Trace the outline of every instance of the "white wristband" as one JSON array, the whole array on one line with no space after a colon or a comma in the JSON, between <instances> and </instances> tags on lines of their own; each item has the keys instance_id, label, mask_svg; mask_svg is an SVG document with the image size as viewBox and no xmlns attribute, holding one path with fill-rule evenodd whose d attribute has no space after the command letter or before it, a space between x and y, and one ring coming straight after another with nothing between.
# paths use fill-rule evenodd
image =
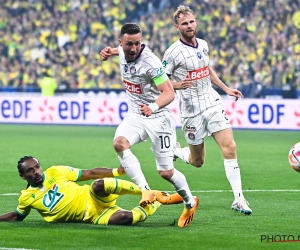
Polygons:
<instances>
[{"instance_id":1,"label":"white wristband","mask_svg":"<svg viewBox=\"0 0 300 250\"><path fill-rule=\"evenodd\" d=\"M152 113L156 113L155 112L160 109L159 108L158 104L154 102L154 103L149 104L148 106L152 111Z\"/></svg>"}]
</instances>

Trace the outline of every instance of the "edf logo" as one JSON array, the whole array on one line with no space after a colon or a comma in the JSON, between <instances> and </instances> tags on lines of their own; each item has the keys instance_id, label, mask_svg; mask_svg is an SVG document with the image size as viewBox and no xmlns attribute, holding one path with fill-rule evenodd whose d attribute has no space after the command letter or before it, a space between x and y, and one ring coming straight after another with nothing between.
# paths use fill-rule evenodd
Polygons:
<instances>
[{"instance_id":1,"label":"edf logo","mask_svg":"<svg viewBox=\"0 0 300 250\"><path fill-rule=\"evenodd\" d=\"M257 104L253 104L249 106L248 117L250 122L255 124L261 122L264 124L268 124L273 122L274 119L277 125L278 124L280 123L280 117L285 115L284 114L282 110L285 106L284 104L278 104L273 107L274 106L267 104L263 104L260 108Z\"/></svg>"},{"instance_id":2,"label":"edf logo","mask_svg":"<svg viewBox=\"0 0 300 250\"><path fill-rule=\"evenodd\" d=\"M28 118L28 114L31 109L31 101L29 100L25 100L21 101L17 100L3 100L0 107L1 109L1 116L4 118L16 118L14 119L23 118Z\"/></svg>"}]
</instances>

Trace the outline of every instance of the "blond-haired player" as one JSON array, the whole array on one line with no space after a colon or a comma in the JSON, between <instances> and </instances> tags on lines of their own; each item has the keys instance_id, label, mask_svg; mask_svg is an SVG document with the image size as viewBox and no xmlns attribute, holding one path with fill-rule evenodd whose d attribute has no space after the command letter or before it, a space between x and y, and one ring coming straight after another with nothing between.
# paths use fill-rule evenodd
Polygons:
<instances>
[{"instance_id":1,"label":"blond-haired player","mask_svg":"<svg viewBox=\"0 0 300 250\"><path fill-rule=\"evenodd\" d=\"M213 84L223 90L227 95L234 96L236 101L242 96L241 92L236 89L228 88L219 78L210 65L208 43L204 40L195 37L197 26L194 12L188 6L180 5L173 16L175 27L180 32L180 39L171 45L166 51L163 58L163 63L166 73L170 77L173 86L179 97L182 128L188 147L180 148L179 143L175 151L175 157L182 159L185 162L197 167L201 167L204 163L205 153L204 140L206 136L212 135L219 146L223 155L226 175L234 194L234 201L231 208L248 215L252 212L243 194L241 181L240 170L237 159L236 146L233 136L232 128L221 103L221 97L212 87Z\"/></svg>"}]
</instances>

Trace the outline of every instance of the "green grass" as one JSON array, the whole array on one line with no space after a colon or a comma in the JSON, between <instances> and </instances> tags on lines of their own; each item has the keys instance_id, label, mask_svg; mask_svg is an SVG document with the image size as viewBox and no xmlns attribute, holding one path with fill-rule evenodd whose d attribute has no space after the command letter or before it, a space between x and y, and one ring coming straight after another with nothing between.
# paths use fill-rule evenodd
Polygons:
<instances>
[{"instance_id":1,"label":"green grass","mask_svg":"<svg viewBox=\"0 0 300 250\"><path fill-rule=\"evenodd\" d=\"M299 230L299 192L287 190L300 190L299 174L290 168L287 158L289 148L300 139L300 131L268 131L238 130L234 132L237 145L239 164L241 169L244 193L253 210L252 216L245 216L230 209L233 198L224 170L221 154L212 138L206 138L206 162L200 170L177 160L174 166L184 173L194 194L200 198L200 205L193 222L189 227L182 229L175 226L183 208L183 205L163 206L151 217L144 222L130 227L114 226L99 226L87 224L46 223L35 210L22 222L14 223L0 222L0 248L53 249L152 249L300 249L300 242L282 243L271 243L261 242L261 235L275 236L292 235L298 240ZM17 161L25 155L33 155L39 159L44 170L52 165L63 164L85 169L98 166L117 167L119 163L112 146L112 142L115 128L104 127L28 125L2 125L0 127L0 148L1 152L0 171L0 194L19 193L27 184L17 174ZM151 145L148 141L132 147L132 150L140 160L145 175L152 189L172 191L172 187L157 174L153 155L150 149ZM0 195L0 215L14 210L18 203L18 195ZM132 196L121 196L118 201L119 206L129 210L136 205L140 197ZM178 140L185 145L182 133L177 130ZM127 176L120 177L128 180Z\"/></svg>"}]
</instances>

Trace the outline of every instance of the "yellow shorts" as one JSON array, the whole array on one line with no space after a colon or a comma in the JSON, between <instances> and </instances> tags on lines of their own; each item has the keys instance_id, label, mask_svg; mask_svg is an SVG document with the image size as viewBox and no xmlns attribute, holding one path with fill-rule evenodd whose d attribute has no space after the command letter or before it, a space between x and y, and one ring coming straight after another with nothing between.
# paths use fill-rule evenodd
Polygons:
<instances>
[{"instance_id":1,"label":"yellow shorts","mask_svg":"<svg viewBox=\"0 0 300 250\"><path fill-rule=\"evenodd\" d=\"M102 213L96 220L96 221L92 222L95 224L104 225L108 225L108 222L111 216L116 212L121 209L121 208L115 205L115 206L110 207L108 208L104 211Z\"/></svg>"},{"instance_id":2,"label":"yellow shorts","mask_svg":"<svg viewBox=\"0 0 300 250\"><path fill-rule=\"evenodd\" d=\"M110 218L112 214L113 214L117 211L122 209L116 205L116 199L117 199L119 195L113 194L111 194L105 197L101 197L97 196L93 193L91 187L89 191L89 196L87 200L87 204L85 213L83 221L89 223L105 225L107 225Z\"/></svg>"}]
</instances>

